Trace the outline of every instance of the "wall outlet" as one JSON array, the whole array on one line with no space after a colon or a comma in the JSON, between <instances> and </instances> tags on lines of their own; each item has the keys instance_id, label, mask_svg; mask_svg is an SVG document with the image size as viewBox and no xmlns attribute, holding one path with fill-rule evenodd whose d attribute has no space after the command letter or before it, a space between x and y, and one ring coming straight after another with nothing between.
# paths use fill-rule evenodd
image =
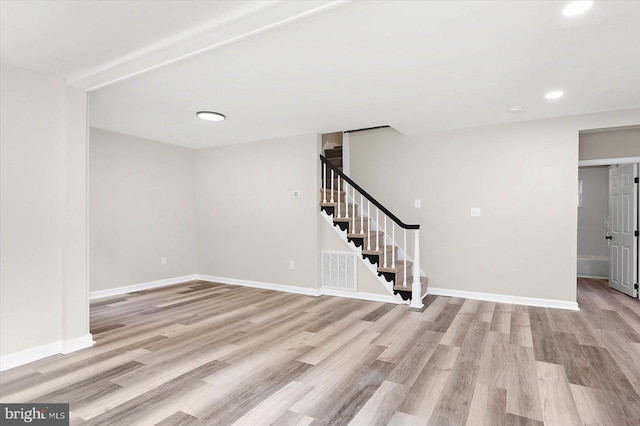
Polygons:
<instances>
[{"instance_id":1,"label":"wall outlet","mask_svg":"<svg viewBox=\"0 0 640 426\"><path fill-rule=\"evenodd\" d=\"M167 258L165 257L161 257L160 262L161 265L166 265L167 261Z\"/></svg>"},{"instance_id":2,"label":"wall outlet","mask_svg":"<svg viewBox=\"0 0 640 426\"><path fill-rule=\"evenodd\" d=\"M481 209L479 208L471 208L470 211L470 216L473 217L480 217L481 215Z\"/></svg>"},{"instance_id":3,"label":"wall outlet","mask_svg":"<svg viewBox=\"0 0 640 426\"><path fill-rule=\"evenodd\" d=\"M289 260L288 266L290 270L293 270L295 267L294 261L293 260Z\"/></svg>"},{"instance_id":4,"label":"wall outlet","mask_svg":"<svg viewBox=\"0 0 640 426\"><path fill-rule=\"evenodd\" d=\"M294 191L293 192L293 198L295 199L299 199L300 197L300 191L296 190Z\"/></svg>"}]
</instances>

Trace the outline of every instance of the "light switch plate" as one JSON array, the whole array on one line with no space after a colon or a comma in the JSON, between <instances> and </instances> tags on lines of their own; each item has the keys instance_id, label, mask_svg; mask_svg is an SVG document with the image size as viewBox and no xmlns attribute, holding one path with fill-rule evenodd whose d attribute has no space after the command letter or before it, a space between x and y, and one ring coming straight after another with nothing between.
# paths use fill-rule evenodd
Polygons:
<instances>
[{"instance_id":1,"label":"light switch plate","mask_svg":"<svg viewBox=\"0 0 640 426\"><path fill-rule=\"evenodd\" d=\"M421 200L419 199L415 199L414 202L414 207L417 208L421 208Z\"/></svg>"},{"instance_id":2,"label":"light switch plate","mask_svg":"<svg viewBox=\"0 0 640 426\"><path fill-rule=\"evenodd\" d=\"M300 191L296 191L298 190L294 191L293 192L293 198L295 199L299 199L300 197Z\"/></svg>"},{"instance_id":3,"label":"light switch plate","mask_svg":"<svg viewBox=\"0 0 640 426\"><path fill-rule=\"evenodd\" d=\"M470 216L473 217L480 217L481 215L481 209L479 208L471 208L470 211Z\"/></svg>"}]
</instances>

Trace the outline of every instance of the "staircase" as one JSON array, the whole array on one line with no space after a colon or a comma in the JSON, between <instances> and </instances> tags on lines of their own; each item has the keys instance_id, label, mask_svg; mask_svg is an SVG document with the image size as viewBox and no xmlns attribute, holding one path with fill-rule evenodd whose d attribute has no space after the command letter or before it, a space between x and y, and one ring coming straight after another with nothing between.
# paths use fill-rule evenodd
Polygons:
<instances>
[{"instance_id":1,"label":"staircase","mask_svg":"<svg viewBox=\"0 0 640 426\"><path fill-rule=\"evenodd\" d=\"M402 222L385 207L342 172L342 147L326 150L326 156L320 155L322 166L322 187L320 191L320 210L326 214L326 218L345 235L347 242L357 249L363 260L372 266L379 279L392 294L400 296L402 300L409 301L412 308L423 308L422 300L427 292L428 278L421 275L419 264L419 225L408 225ZM407 247L413 250L413 259L408 255Z\"/></svg>"},{"instance_id":2,"label":"staircase","mask_svg":"<svg viewBox=\"0 0 640 426\"><path fill-rule=\"evenodd\" d=\"M343 150L342 146L337 146L330 149L325 149L325 157L328 163L330 163L341 171L343 170L342 165L343 167Z\"/></svg>"}]
</instances>

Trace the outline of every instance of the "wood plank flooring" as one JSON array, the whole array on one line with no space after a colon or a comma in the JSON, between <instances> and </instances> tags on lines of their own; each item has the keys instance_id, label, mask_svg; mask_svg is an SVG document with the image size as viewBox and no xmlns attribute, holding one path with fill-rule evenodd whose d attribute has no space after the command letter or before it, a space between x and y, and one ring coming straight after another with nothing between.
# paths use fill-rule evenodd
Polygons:
<instances>
[{"instance_id":1,"label":"wood plank flooring","mask_svg":"<svg viewBox=\"0 0 640 426\"><path fill-rule=\"evenodd\" d=\"M640 425L640 302L608 288L605 281L578 279L579 312L519 306L428 295L423 312L411 311L408 307L324 296L317 298L258 289L194 282L98 300L91 304L91 328L97 345L69 355L59 355L0 373L0 402L70 402L72 425L412 425Z\"/></svg>"}]
</instances>

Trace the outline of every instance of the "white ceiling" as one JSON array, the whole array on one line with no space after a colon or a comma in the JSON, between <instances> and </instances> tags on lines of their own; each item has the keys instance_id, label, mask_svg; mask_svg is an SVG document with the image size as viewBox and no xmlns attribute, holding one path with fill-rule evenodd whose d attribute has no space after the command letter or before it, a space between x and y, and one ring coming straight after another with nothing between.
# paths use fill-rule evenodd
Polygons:
<instances>
[{"instance_id":1,"label":"white ceiling","mask_svg":"<svg viewBox=\"0 0 640 426\"><path fill-rule=\"evenodd\" d=\"M1 2L1 61L65 78L74 86L90 90L90 124L100 128L196 148L314 132L322 133L388 124L408 135L436 130L640 107L640 1L598 1L586 14L568 19L560 13L566 2L528 1L474 1L238 2L96 1L74 2ZM218 124L195 119L197 110L213 110L225 113L229 119ZM544 93L553 89L564 89L565 97L556 101L544 100ZM525 107L524 113L509 113L511 106Z\"/></svg>"},{"instance_id":2,"label":"white ceiling","mask_svg":"<svg viewBox=\"0 0 640 426\"><path fill-rule=\"evenodd\" d=\"M274 1L256 2L240 2L231 0L201 1L136 1L104 0L100 1L54 0L25 0L11 1L1 0L0 5L0 33L2 41L2 61L50 75L71 79L79 75L120 60L134 53L152 48L159 42L190 36L202 28L256 9L269 6Z\"/></svg>"}]
</instances>

